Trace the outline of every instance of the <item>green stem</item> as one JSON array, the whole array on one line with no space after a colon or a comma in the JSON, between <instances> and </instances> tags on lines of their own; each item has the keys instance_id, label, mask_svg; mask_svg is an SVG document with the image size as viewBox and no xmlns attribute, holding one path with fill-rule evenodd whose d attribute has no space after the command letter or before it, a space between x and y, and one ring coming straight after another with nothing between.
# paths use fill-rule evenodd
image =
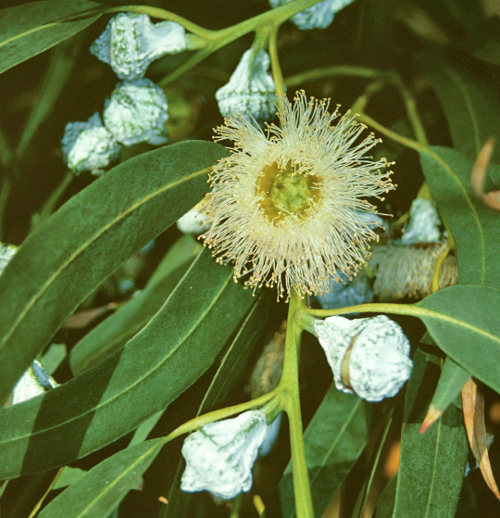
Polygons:
<instances>
[{"instance_id":1,"label":"green stem","mask_svg":"<svg viewBox=\"0 0 500 518\"><path fill-rule=\"evenodd\" d=\"M74 173L67 172L60 183L47 199L41 209L39 213L39 219L36 226L38 226L44 223L50 216L54 211L55 207L74 177Z\"/></svg>"},{"instance_id":2,"label":"green stem","mask_svg":"<svg viewBox=\"0 0 500 518\"><path fill-rule=\"evenodd\" d=\"M272 27L269 44L269 53L270 57L274 83L275 83L276 92L277 96L281 96L285 94L284 82L278 55L277 44L277 37L280 25L275 23Z\"/></svg>"},{"instance_id":3,"label":"green stem","mask_svg":"<svg viewBox=\"0 0 500 518\"><path fill-rule=\"evenodd\" d=\"M378 79L369 84L366 88L363 94L359 97L351 107L351 111L356 114L363 112L366 106L373 96L381 90L385 85L385 81L381 79Z\"/></svg>"},{"instance_id":4,"label":"green stem","mask_svg":"<svg viewBox=\"0 0 500 518\"><path fill-rule=\"evenodd\" d=\"M314 514L306 460L300 402L299 381L299 372L298 368L301 336L303 330L297 317L306 307L299 293L293 291L289 305L285 349L285 356L282 377L278 389L280 389L284 408L288 415L289 419L294 491L297 518L314 518Z\"/></svg>"},{"instance_id":5,"label":"green stem","mask_svg":"<svg viewBox=\"0 0 500 518\"><path fill-rule=\"evenodd\" d=\"M3 228L4 222L5 213L10 192L11 188L12 182L9 176L5 176L2 185L0 193L0 241L2 241L4 236Z\"/></svg>"},{"instance_id":6,"label":"green stem","mask_svg":"<svg viewBox=\"0 0 500 518\"><path fill-rule=\"evenodd\" d=\"M345 76L365 78L368 79L375 79L382 78L388 74L371 68L345 65L338 65L315 69L304 72L291 76L286 79L286 83L288 87L293 88L301 85L306 82L310 82L329 77Z\"/></svg>"},{"instance_id":7,"label":"green stem","mask_svg":"<svg viewBox=\"0 0 500 518\"><path fill-rule=\"evenodd\" d=\"M292 16L322 0L296 0L277 8L272 9L254 17L227 28L215 31L205 29L193 23L166 10L144 6L126 6L119 8L112 8L107 12L125 11L149 14L158 18L166 20L176 21L195 34L206 39L208 43L206 47L199 51L180 67L159 82L160 87L164 87L179 77L214 52L250 32L257 31L261 26L271 25L277 27Z\"/></svg>"}]
</instances>

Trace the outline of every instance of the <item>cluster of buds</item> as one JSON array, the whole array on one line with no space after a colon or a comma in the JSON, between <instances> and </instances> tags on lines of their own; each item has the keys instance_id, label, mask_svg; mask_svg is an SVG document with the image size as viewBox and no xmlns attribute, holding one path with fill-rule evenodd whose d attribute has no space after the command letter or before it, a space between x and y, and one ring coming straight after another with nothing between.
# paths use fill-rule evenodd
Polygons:
<instances>
[{"instance_id":1,"label":"cluster of buds","mask_svg":"<svg viewBox=\"0 0 500 518\"><path fill-rule=\"evenodd\" d=\"M88 170L97 175L102 174L104 168L117 159L122 145L129 146L143 142L153 145L160 145L167 142L165 124L168 119L168 102L163 90L151 81L143 77L150 63L154 60L167 54L173 54L187 50L196 44L191 35L186 35L183 26L173 22L152 23L146 14L141 15L121 13L111 19L103 33L91 46L91 52L104 62L109 64L122 82L118 83L105 103L102 120L97 112L86 122L72 122L67 124L62 141L63 160L75 174Z\"/></svg>"}]
</instances>

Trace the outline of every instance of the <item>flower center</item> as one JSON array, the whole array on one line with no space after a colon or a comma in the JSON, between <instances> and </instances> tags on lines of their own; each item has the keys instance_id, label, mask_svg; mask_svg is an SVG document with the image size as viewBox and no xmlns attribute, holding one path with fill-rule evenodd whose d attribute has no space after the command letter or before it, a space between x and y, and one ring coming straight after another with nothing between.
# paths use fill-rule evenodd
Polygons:
<instances>
[{"instance_id":1,"label":"flower center","mask_svg":"<svg viewBox=\"0 0 500 518\"><path fill-rule=\"evenodd\" d=\"M291 214L302 219L307 215L306 209L318 201L320 196L318 187L319 179L315 174L306 174L300 171L300 167L289 161L284 169L279 167L276 162L266 166L259 177L256 190L263 213L273 223L280 222Z\"/></svg>"}]
</instances>

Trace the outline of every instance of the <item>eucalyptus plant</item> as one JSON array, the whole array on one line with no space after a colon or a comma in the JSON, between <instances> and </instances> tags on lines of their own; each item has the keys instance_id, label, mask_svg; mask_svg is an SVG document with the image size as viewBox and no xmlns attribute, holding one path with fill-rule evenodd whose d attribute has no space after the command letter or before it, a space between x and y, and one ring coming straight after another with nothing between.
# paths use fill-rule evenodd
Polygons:
<instances>
[{"instance_id":1,"label":"eucalyptus plant","mask_svg":"<svg viewBox=\"0 0 500 518\"><path fill-rule=\"evenodd\" d=\"M500 153L494 139L500 128L498 17L490 2L363 0L154 1L128 6L105 0L43 0L4 7L0 12L0 67L4 105L0 119L0 397L0 511L5 518L209 517L386 518L486 516L487 508L500 510L494 473L496 410L500 404Z\"/></svg>"}]
</instances>

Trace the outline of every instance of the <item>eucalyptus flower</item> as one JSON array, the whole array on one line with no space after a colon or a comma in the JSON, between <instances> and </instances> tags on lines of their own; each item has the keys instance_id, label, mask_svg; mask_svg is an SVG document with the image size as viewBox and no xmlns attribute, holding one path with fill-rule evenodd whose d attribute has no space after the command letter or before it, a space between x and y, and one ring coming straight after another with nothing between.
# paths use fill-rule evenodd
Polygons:
<instances>
[{"instance_id":1,"label":"eucalyptus flower","mask_svg":"<svg viewBox=\"0 0 500 518\"><path fill-rule=\"evenodd\" d=\"M441 233L440 228L441 222L435 206L434 202L430 200L420 199L415 199L412 203L410 211L410 220L400 241L405 244L413 244L427 242L439 242L441 239Z\"/></svg>"},{"instance_id":2,"label":"eucalyptus flower","mask_svg":"<svg viewBox=\"0 0 500 518\"><path fill-rule=\"evenodd\" d=\"M277 285L279 297L289 296L293 288L308 294L321 295L329 291L331 281L342 281L342 274L351 279L369 254L369 242L378 238L366 213L376 214L377 209L363 198L379 197L395 187L390 180L391 171L381 171L389 165L385 159L374 161L365 154L379 141L372 134L358 140L365 127L348 115L340 116L338 106L333 114L328 113L329 100L307 100L304 92L298 92L293 105L282 95L279 114L281 127L271 124L265 132L241 115L228 118L225 124L216 129L216 140L230 139L236 143L229 156L219 161L210 174L213 189L203 201L202 208L212 226L202 237L206 246L210 247L220 263L235 262L234 279L246 277L245 285L252 288Z\"/></svg>"},{"instance_id":3,"label":"eucalyptus flower","mask_svg":"<svg viewBox=\"0 0 500 518\"><path fill-rule=\"evenodd\" d=\"M103 126L102 120L97 112L85 122L71 122L66 125L64 135L61 142L62 148L63 160L71 171L76 174L87 170L96 175L102 174L102 169L118 158L121 146L107 128Z\"/></svg>"},{"instance_id":4,"label":"eucalyptus flower","mask_svg":"<svg viewBox=\"0 0 500 518\"><path fill-rule=\"evenodd\" d=\"M91 46L90 51L100 60L110 65L113 70L120 79L132 80L142 78L151 62L167 54L174 54L185 51L188 47L188 42L185 35L184 27L177 23L169 21L153 24L147 14L120 13L110 20L105 30Z\"/></svg>"},{"instance_id":5,"label":"eucalyptus flower","mask_svg":"<svg viewBox=\"0 0 500 518\"><path fill-rule=\"evenodd\" d=\"M355 0L324 0L312 6L311 6L291 17L291 21L299 28L303 30L317 29L324 29L330 26L334 18L334 15L343 8L353 2ZM293 0L269 0L269 5L274 8L288 3Z\"/></svg>"},{"instance_id":6,"label":"eucalyptus flower","mask_svg":"<svg viewBox=\"0 0 500 518\"><path fill-rule=\"evenodd\" d=\"M252 485L252 468L262 444L269 430L265 414L258 410L251 410L241 414L237 417L211 423L206 425L186 438L182 447L182 453L186 462L186 467L181 480L181 490L188 492L194 492L206 490L216 497L225 500L233 499L242 492L248 492Z\"/></svg>"},{"instance_id":7,"label":"eucalyptus flower","mask_svg":"<svg viewBox=\"0 0 500 518\"><path fill-rule=\"evenodd\" d=\"M110 97L106 100L103 117L105 126L113 135L117 141L127 146L143 142L147 142L152 145L160 145L167 142L165 123L169 118L167 113L168 105L167 99L162 89L146 78L132 81L125 81L117 84Z\"/></svg>"},{"instance_id":8,"label":"eucalyptus flower","mask_svg":"<svg viewBox=\"0 0 500 518\"><path fill-rule=\"evenodd\" d=\"M411 375L413 363L409 357L410 343L399 324L382 315L374 317L350 320L339 316L334 316L313 322L313 331L319 339L333 373L336 387L345 393L353 393L370 402L377 402L387 397L394 397Z\"/></svg>"},{"instance_id":9,"label":"eucalyptus flower","mask_svg":"<svg viewBox=\"0 0 500 518\"><path fill-rule=\"evenodd\" d=\"M257 122L262 123L274 116L276 95L274 82L268 71L270 63L269 54L263 49L253 48L246 51L243 55L229 82L218 90L215 95L218 102L220 112L225 117L237 114L250 114Z\"/></svg>"}]
</instances>

